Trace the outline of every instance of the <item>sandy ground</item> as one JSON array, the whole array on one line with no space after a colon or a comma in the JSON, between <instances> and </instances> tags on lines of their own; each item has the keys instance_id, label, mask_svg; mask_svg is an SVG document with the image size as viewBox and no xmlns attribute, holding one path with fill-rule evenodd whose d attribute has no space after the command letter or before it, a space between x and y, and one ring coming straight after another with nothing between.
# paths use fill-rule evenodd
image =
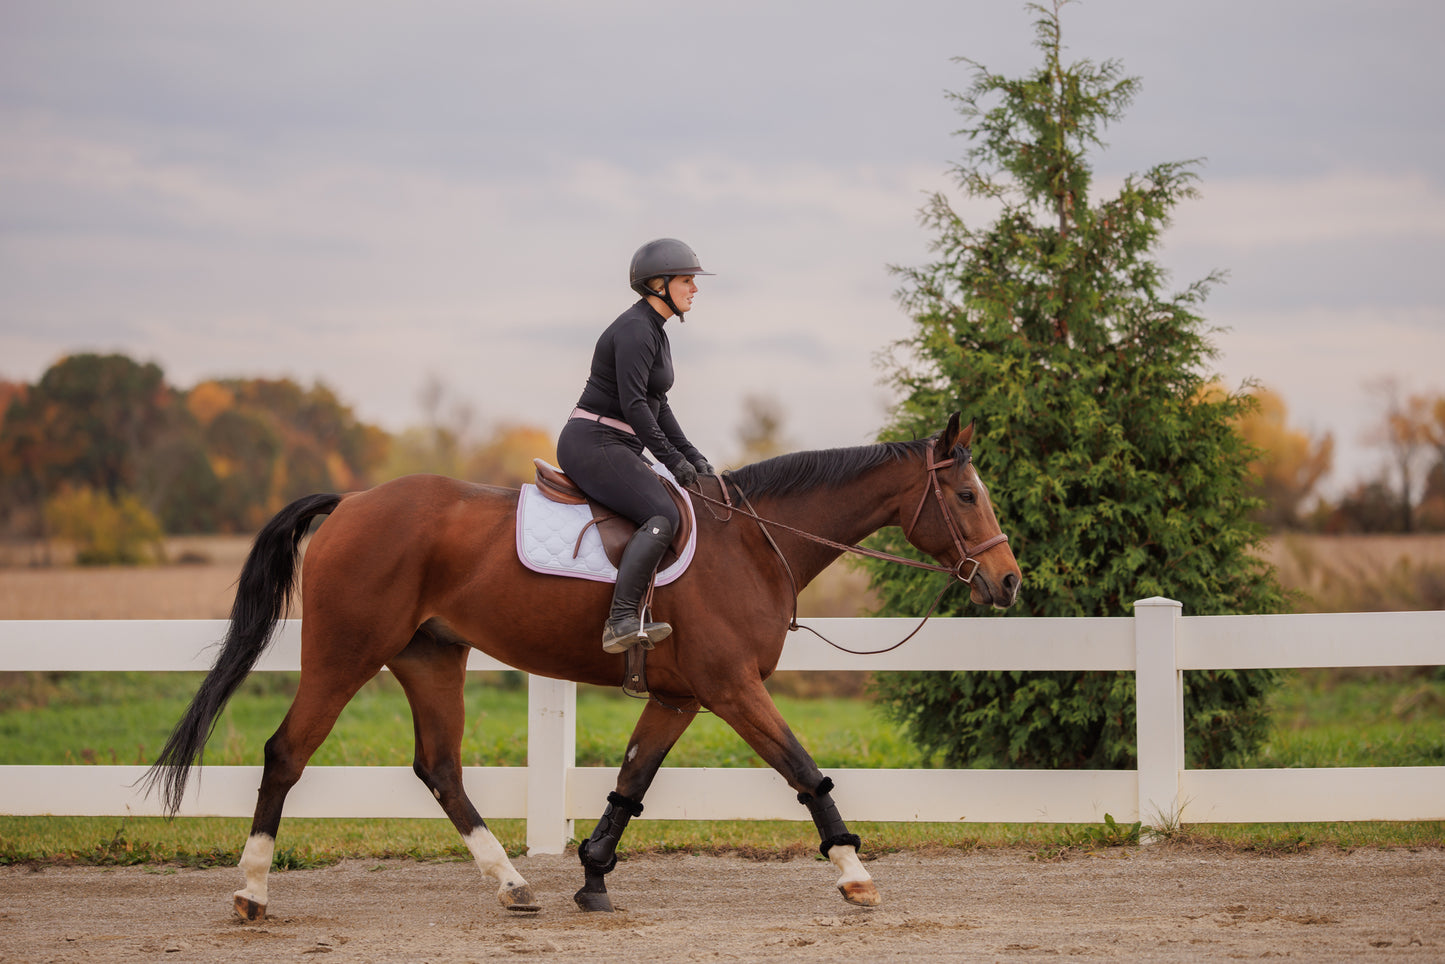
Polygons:
<instances>
[{"instance_id":1,"label":"sandy ground","mask_svg":"<svg viewBox=\"0 0 1445 964\"><path fill-rule=\"evenodd\" d=\"M1324 851L1279 857L1160 845L1045 862L1019 850L884 855L868 864L885 897L880 909L852 908L834 892L834 868L817 860L759 861L733 857L646 854L623 861L608 881L618 912L588 915L576 910L569 896L581 882L575 855L519 858L516 865L538 890L544 909L527 917L503 912L471 864L354 860L323 869L275 873L271 880L271 916L259 924L242 923L231 911L230 895L242 882L236 869L13 867L0 869L0 959L5 962L236 961L311 960L383 962L458 962L517 958L557 962L696 961L1134 960L1184 962L1288 957L1304 961L1445 960L1445 850Z\"/></svg>"}]
</instances>

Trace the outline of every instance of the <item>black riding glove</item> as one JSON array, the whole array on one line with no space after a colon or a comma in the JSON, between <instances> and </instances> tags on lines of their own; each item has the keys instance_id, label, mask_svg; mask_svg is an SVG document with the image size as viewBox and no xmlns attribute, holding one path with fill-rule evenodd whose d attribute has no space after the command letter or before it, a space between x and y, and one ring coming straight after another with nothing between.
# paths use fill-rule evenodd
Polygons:
<instances>
[{"instance_id":1,"label":"black riding glove","mask_svg":"<svg viewBox=\"0 0 1445 964\"><path fill-rule=\"evenodd\" d=\"M693 465L699 476L712 476L717 474L714 468L706 459L701 459L693 463Z\"/></svg>"},{"instance_id":2,"label":"black riding glove","mask_svg":"<svg viewBox=\"0 0 1445 964\"><path fill-rule=\"evenodd\" d=\"M690 463L680 460L676 465L669 468L676 482L683 487L691 486L697 482L698 474L696 469Z\"/></svg>"}]
</instances>

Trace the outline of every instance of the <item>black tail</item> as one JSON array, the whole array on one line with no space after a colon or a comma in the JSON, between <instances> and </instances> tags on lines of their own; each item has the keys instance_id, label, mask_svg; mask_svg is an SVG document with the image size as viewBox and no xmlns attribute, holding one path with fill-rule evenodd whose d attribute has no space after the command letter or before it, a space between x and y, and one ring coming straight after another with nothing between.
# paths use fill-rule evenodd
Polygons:
<instances>
[{"instance_id":1,"label":"black tail","mask_svg":"<svg viewBox=\"0 0 1445 964\"><path fill-rule=\"evenodd\" d=\"M317 494L301 498L283 509L258 533L241 573L227 633L215 662L156 761L141 780L148 794L159 784L167 814L174 815L180 807L191 767L202 763L203 750L224 707L270 644L277 622L288 614L301 542L313 517L332 513L343 497L332 494Z\"/></svg>"}]
</instances>

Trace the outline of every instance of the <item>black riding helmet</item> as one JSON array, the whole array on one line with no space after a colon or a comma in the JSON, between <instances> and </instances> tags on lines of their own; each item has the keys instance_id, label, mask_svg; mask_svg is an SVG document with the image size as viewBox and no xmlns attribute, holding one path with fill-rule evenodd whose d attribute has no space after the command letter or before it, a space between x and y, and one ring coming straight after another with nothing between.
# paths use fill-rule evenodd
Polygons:
<instances>
[{"instance_id":1,"label":"black riding helmet","mask_svg":"<svg viewBox=\"0 0 1445 964\"><path fill-rule=\"evenodd\" d=\"M714 275L701 268L698 257L687 244L673 238L663 238L647 242L634 253L630 267L630 287L642 297L650 295L659 296L678 318L682 321L683 315L672 300L670 292L670 282L674 277L682 275ZM663 278L663 292L658 293L647 286L646 282L655 278Z\"/></svg>"}]
</instances>

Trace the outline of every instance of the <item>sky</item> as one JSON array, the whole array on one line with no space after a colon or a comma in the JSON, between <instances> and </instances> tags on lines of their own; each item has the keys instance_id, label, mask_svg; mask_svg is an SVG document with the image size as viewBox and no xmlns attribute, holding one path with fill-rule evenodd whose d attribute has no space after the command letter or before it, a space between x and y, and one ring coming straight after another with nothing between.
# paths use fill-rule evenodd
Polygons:
<instances>
[{"instance_id":1,"label":"sky","mask_svg":"<svg viewBox=\"0 0 1445 964\"><path fill-rule=\"evenodd\" d=\"M1030 10L1001 0L740 0L676 6L591 0L293 0L210 5L181 0L6 0L0 7L0 378L32 382L65 353L115 350L158 365L183 389L212 376L285 377L328 385L364 419L394 430L423 421L422 387L437 381L484 426L515 422L558 429L580 393L597 333L633 301L625 273L634 248L659 235L687 240L710 272L684 325L668 322L678 377L670 402L691 439L717 463L736 457L747 397L775 399L795 449L870 443L895 402L880 359L911 330L890 267L926 264L930 238L917 216L928 195L943 190L977 227L989 217L960 196L949 172L968 146L949 94L969 87L972 61L1015 77L1039 64ZM1283 395L1297 429L1335 436L1334 492L1377 472L1384 455L1366 439L1383 410L1382 379L1411 392L1445 392L1445 84L1438 71L1445 7L1434 0L1215 0L1209 3L1083 0L1062 13L1068 59L1117 60L1142 89L1092 161L1102 192L1160 162L1198 159L1200 197L1181 206L1158 254L1176 291L1216 270L1226 273L1201 310L1215 332L1213 370L1233 387L1251 379Z\"/></svg>"}]
</instances>

